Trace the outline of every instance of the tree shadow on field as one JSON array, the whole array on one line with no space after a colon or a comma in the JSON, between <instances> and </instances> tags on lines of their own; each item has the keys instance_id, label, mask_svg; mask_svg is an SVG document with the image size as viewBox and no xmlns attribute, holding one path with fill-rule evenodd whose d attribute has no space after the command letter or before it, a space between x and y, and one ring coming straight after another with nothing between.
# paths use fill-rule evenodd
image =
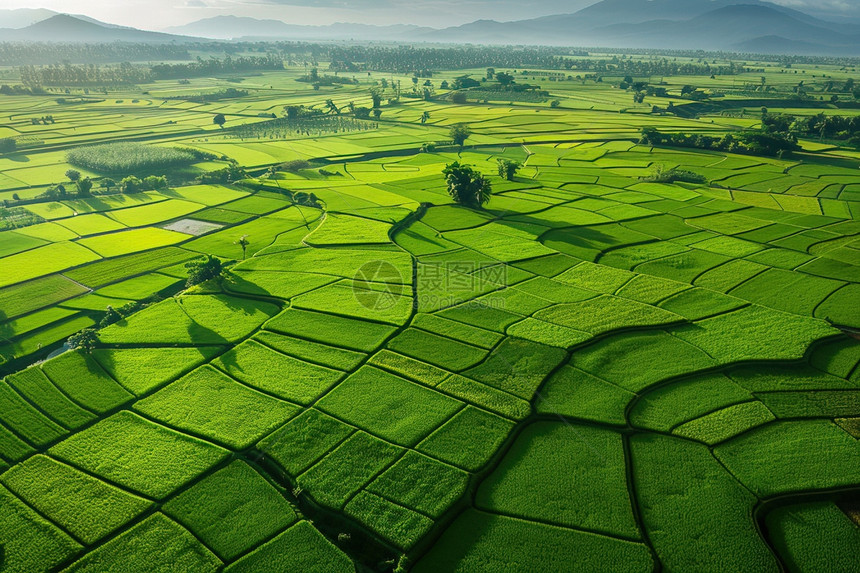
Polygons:
<instances>
[{"instance_id":1,"label":"tree shadow on field","mask_svg":"<svg viewBox=\"0 0 860 573\"><path fill-rule=\"evenodd\" d=\"M89 207L95 212L99 212L108 211L115 208L115 205L111 205L101 199L96 197L79 200L83 203Z\"/></svg>"},{"instance_id":2,"label":"tree shadow on field","mask_svg":"<svg viewBox=\"0 0 860 573\"><path fill-rule=\"evenodd\" d=\"M187 327L187 331L190 339L194 344L208 345L212 344L217 345L225 345L229 344L229 341L217 332L191 319Z\"/></svg>"},{"instance_id":3,"label":"tree shadow on field","mask_svg":"<svg viewBox=\"0 0 860 573\"><path fill-rule=\"evenodd\" d=\"M186 199L175 190L170 188L162 189L158 191L161 195L177 199Z\"/></svg>"},{"instance_id":4,"label":"tree shadow on field","mask_svg":"<svg viewBox=\"0 0 860 573\"><path fill-rule=\"evenodd\" d=\"M175 304L179 307L179 310L184 313L189 320L186 329L189 336L189 340L195 345L207 345L211 344L218 345L228 345L229 341L224 336L208 327L197 322L184 306L181 298L176 300ZM195 295L199 297L204 295Z\"/></svg>"},{"instance_id":5,"label":"tree shadow on field","mask_svg":"<svg viewBox=\"0 0 860 573\"><path fill-rule=\"evenodd\" d=\"M230 272L224 275L224 283L225 291L229 293L237 293L264 296L270 296L275 297L272 293L259 285L244 278L243 273L234 272Z\"/></svg>"},{"instance_id":6,"label":"tree shadow on field","mask_svg":"<svg viewBox=\"0 0 860 573\"><path fill-rule=\"evenodd\" d=\"M599 228L608 225L616 225L616 223L607 223L599 225L580 226L575 225L560 227L558 221L550 221L534 215L516 215L515 219L508 220L504 218L498 219L497 223L517 228L521 224L539 225L548 229L536 239L543 244L550 240L577 248L595 249L601 251L624 243L617 237L605 232Z\"/></svg>"},{"instance_id":7,"label":"tree shadow on field","mask_svg":"<svg viewBox=\"0 0 860 573\"><path fill-rule=\"evenodd\" d=\"M30 162L30 158L26 155L22 153L13 153L9 154L5 154L3 159L8 159L16 163L26 163Z\"/></svg>"},{"instance_id":8,"label":"tree shadow on field","mask_svg":"<svg viewBox=\"0 0 860 573\"><path fill-rule=\"evenodd\" d=\"M0 310L0 345L3 342L8 342L15 334L14 330L11 326L7 319L6 313L2 310Z\"/></svg>"}]
</instances>

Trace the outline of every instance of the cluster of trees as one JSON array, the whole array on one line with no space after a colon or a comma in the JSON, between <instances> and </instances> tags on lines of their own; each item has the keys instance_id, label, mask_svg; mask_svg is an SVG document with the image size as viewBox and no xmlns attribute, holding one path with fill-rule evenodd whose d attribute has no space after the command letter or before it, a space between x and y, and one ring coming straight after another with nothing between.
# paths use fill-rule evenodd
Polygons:
<instances>
[{"instance_id":1,"label":"cluster of trees","mask_svg":"<svg viewBox=\"0 0 860 573\"><path fill-rule=\"evenodd\" d=\"M703 58L703 52L665 52L653 51L655 57L649 59L629 58L625 55L594 59L585 51L535 47L513 50L506 47L481 47L477 46L444 48L363 46L337 46L329 49L329 58L332 71L389 71L397 73L418 73L422 77L431 77L433 70L482 68L494 66L515 69L530 67L546 70L574 70L606 75L617 75L628 74L635 76L731 75L744 73L748 69L745 64L732 62L720 64L714 58L710 62ZM715 58L725 59L726 54L709 54ZM699 61L690 61L686 58L694 55Z\"/></svg>"},{"instance_id":2,"label":"cluster of trees","mask_svg":"<svg viewBox=\"0 0 860 573\"><path fill-rule=\"evenodd\" d=\"M733 75L745 73L748 68L742 63L731 62L724 64L719 64L715 61L709 62L702 60L697 62L683 61L668 57L656 58L647 60L613 56L612 58L596 59L568 60L569 67L564 68L605 75L627 75L635 77L668 76L696 76Z\"/></svg>"},{"instance_id":3,"label":"cluster of trees","mask_svg":"<svg viewBox=\"0 0 860 573\"><path fill-rule=\"evenodd\" d=\"M203 173L196 178L196 182L202 184L223 184L232 183L247 178L246 172L236 162L231 162L227 167L217 170Z\"/></svg>"},{"instance_id":4,"label":"cluster of trees","mask_svg":"<svg viewBox=\"0 0 860 573\"><path fill-rule=\"evenodd\" d=\"M627 75L619 83L619 89L632 91L634 103L643 103L646 96L653 97L667 98L670 97L667 86L654 86L645 81L635 81L632 76ZM708 99L708 95L692 85L685 85L681 87L680 97L691 100L700 101Z\"/></svg>"},{"instance_id":5,"label":"cluster of trees","mask_svg":"<svg viewBox=\"0 0 860 573\"><path fill-rule=\"evenodd\" d=\"M769 133L778 134L784 137L796 139L801 137L826 139L847 141L852 145L860 148L860 116L844 116L820 114L809 116L797 116L779 113L770 113L763 109L762 118L763 129Z\"/></svg>"},{"instance_id":6,"label":"cluster of trees","mask_svg":"<svg viewBox=\"0 0 860 573\"><path fill-rule=\"evenodd\" d=\"M147 65L137 65L126 62L110 65L102 65L94 63L80 64L73 64L63 56L64 63L41 66L27 65L18 68L23 86L22 90L32 90L44 86L85 87L127 85L146 83L156 80L169 79L181 79L229 73L241 73L253 71L280 70L284 69L282 56L274 54L268 54L264 56L246 56L203 59L199 56L195 62ZM190 59L189 53L183 51L184 57L163 59ZM15 92L16 88L8 86L6 92Z\"/></svg>"},{"instance_id":7,"label":"cluster of trees","mask_svg":"<svg viewBox=\"0 0 860 573\"><path fill-rule=\"evenodd\" d=\"M14 153L17 149L17 142L15 138L0 138L0 153Z\"/></svg>"},{"instance_id":8,"label":"cluster of trees","mask_svg":"<svg viewBox=\"0 0 860 573\"><path fill-rule=\"evenodd\" d=\"M64 173L69 180L76 188L78 197L90 197L93 184L92 180L88 177L82 178L80 172L73 169L69 169Z\"/></svg>"},{"instance_id":9,"label":"cluster of trees","mask_svg":"<svg viewBox=\"0 0 860 573\"><path fill-rule=\"evenodd\" d=\"M443 81L440 88L455 90L448 96L451 101L458 104L465 104L471 99L475 101L489 101L493 100L536 102L546 101L549 96L549 92L541 90L541 86L524 83L517 83L514 75L503 72L496 73L495 68L488 68L485 81L478 81L467 75L459 76L451 82Z\"/></svg>"},{"instance_id":10,"label":"cluster of trees","mask_svg":"<svg viewBox=\"0 0 860 573\"><path fill-rule=\"evenodd\" d=\"M129 175L118 182L110 178L102 179L99 184L104 193L120 192L130 194L153 190L161 190L169 187L169 182L166 176L158 176L152 175L142 178ZM92 196L94 183L89 177L82 177L79 171L71 169L65 172L70 185L74 190L70 190L65 183L53 186L36 198L44 200L61 200L71 197L84 198Z\"/></svg>"},{"instance_id":11,"label":"cluster of trees","mask_svg":"<svg viewBox=\"0 0 860 573\"><path fill-rule=\"evenodd\" d=\"M641 181L646 182L667 183L684 182L698 184L706 184L708 181L706 177L688 170L676 169L666 169L661 165L657 165L654 169L653 174L647 177L640 178Z\"/></svg>"},{"instance_id":12,"label":"cluster of trees","mask_svg":"<svg viewBox=\"0 0 860 573\"><path fill-rule=\"evenodd\" d=\"M151 74L148 68L127 63L103 66L95 64L89 64L73 65L67 61L62 64L53 64L41 67L31 66L22 66L18 68L22 84L27 87L44 86L70 86L74 87L93 86L123 85L143 83L151 80Z\"/></svg>"},{"instance_id":13,"label":"cluster of trees","mask_svg":"<svg viewBox=\"0 0 860 573\"><path fill-rule=\"evenodd\" d=\"M359 81L353 78L325 74L321 76L317 67L313 67L305 76L297 79L297 81L311 84L315 90L319 90L322 86L345 85L350 85L357 84Z\"/></svg>"},{"instance_id":14,"label":"cluster of trees","mask_svg":"<svg viewBox=\"0 0 860 573\"><path fill-rule=\"evenodd\" d=\"M0 87L0 95L41 95L45 94L45 90L40 86L24 86L20 84L8 85L10 84L2 84Z\"/></svg>"},{"instance_id":15,"label":"cluster of trees","mask_svg":"<svg viewBox=\"0 0 860 573\"><path fill-rule=\"evenodd\" d=\"M698 134L694 135L679 133L663 133L652 127L642 128L640 143L644 145L682 147L724 151L733 153L777 157L800 149L796 141L781 135L764 131L747 131L729 134L719 138Z\"/></svg>"},{"instance_id":16,"label":"cluster of trees","mask_svg":"<svg viewBox=\"0 0 860 573\"><path fill-rule=\"evenodd\" d=\"M378 116L383 112L378 108L373 109L356 106L354 110L354 117L345 116L338 113L325 115L320 113L275 119L252 124L247 124L234 127L226 131L230 137L245 139L286 139L304 136L308 137L317 136L333 133L345 133L374 130L378 128L378 123L367 120L373 111Z\"/></svg>"},{"instance_id":17,"label":"cluster of trees","mask_svg":"<svg viewBox=\"0 0 860 573\"><path fill-rule=\"evenodd\" d=\"M200 284L209 280L220 278L223 271L223 265L220 259L212 255L207 255L204 259L194 260L184 265L188 272L187 286L190 287ZM242 240L246 240L244 236Z\"/></svg>"},{"instance_id":18,"label":"cluster of trees","mask_svg":"<svg viewBox=\"0 0 860 573\"><path fill-rule=\"evenodd\" d=\"M566 50L554 48L525 48L514 50L507 47L486 47L470 46L443 48L437 48L406 46L332 46L329 51L332 71L382 71L406 74L418 73L422 77L431 77L433 70L484 68L491 66L510 68L518 68L530 66L548 69L562 69L566 60L564 56Z\"/></svg>"},{"instance_id":19,"label":"cluster of trees","mask_svg":"<svg viewBox=\"0 0 860 573\"><path fill-rule=\"evenodd\" d=\"M53 115L48 115L38 118L31 118L31 125L43 125L54 124L56 123Z\"/></svg>"},{"instance_id":20,"label":"cluster of trees","mask_svg":"<svg viewBox=\"0 0 860 573\"><path fill-rule=\"evenodd\" d=\"M492 192L491 183L488 179L468 165L455 162L447 165L443 172L446 178L447 190L452 199L458 204L472 208L480 208L491 200Z\"/></svg>"},{"instance_id":21,"label":"cluster of trees","mask_svg":"<svg viewBox=\"0 0 860 573\"><path fill-rule=\"evenodd\" d=\"M241 90L234 88L226 88L226 89L208 93L204 93L187 96L173 96L166 99L178 99L198 103L214 102L226 99L230 99L246 97L249 93L247 90Z\"/></svg>"},{"instance_id":22,"label":"cluster of trees","mask_svg":"<svg viewBox=\"0 0 860 573\"><path fill-rule=\"evenodd\" d=\"M169 187L169 182L166 176L157 176L151 175L141 179L135 176L128 176L119 181L118 188L124 193L131 194L145 191L165 189Z\"/></svg>"},{"instance_id":23,"label":"cluster of trees","mask_svg":"<svg viewBox=\"0 0 860 573\"><path fill-rule=\"evenodd\" d=\"M79 43L17 43L1 42L0 47L0 66L18 67L24 65L44 65L64 61L75 63L104 63L142 61L181 61L191 59L188 45L128 43L122 42L85 44ZM203 46L195 46L199 49Z\"/></svg>"},{"instance_id":24,"label":"cluster of trees","mask_svg":"<svg viewBox=\"0 0 860 573\"><path fill-rule=\"evenodd\" d=\"M177 79L193 77L207 77L212 75L228 73L242 73L252 71L284 70L284 59L278 54L270 53L263 56L245 56L233 57L228 54L223 59L213 58L204 59L198 56L196 61L187 63L165 64L159 64L151 66L150 71L153 79ZM219 51L224 48L219 46Z\"/></svg>"},{"instance_id":25,"label":"cluster of trees","mask_svg":"<svg viewBox=\"0 0 860 573\"><path fill-rule=\"evenodd\" d=\"M504 159L501 158L497 160L498 164L498 172L499 176L508 181L513 181L517 173L523 166L519 161Z\"/></svg>"},{"instance_id":26,"label":"cluster of trees","mask_svg":"<svg viewBox=\"0 0 860 573\"><path fill-rule=\"evenodd\" d=\"M449 134L454 144L462 147L467 139L472 135L472 129L466 124L460 123L450 127Z\"/></svg>"}]
</instances>

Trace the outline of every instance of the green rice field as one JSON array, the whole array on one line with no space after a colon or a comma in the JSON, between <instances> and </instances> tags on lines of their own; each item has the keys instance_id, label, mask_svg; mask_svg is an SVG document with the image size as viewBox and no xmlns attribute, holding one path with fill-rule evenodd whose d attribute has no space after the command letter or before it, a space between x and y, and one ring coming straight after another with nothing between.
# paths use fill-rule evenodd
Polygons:
<instances>
[{"instance_id":1,"label":"green rice field","mask_svg":"<svg viewBox=\"0 0 860 573\"><path fill-rule=\"evenodd\" d=\"M760 124L760 104L737 117L679 98L686 83L718 91L762 76L753 70L734 77L664 77L668 95L636 104L615 78L542 82L551 95L454 104L439 83L481 70L435 70L436 98L386 98L374 127L274 135L251 126L288 106L371 105L370 87L411 76L374 70L356 74L357 82L312 88L298 80L305 68L294 61L281 70L240 77L165 80L121 88L99 103L56 103L55 95L0 95L0 115L23 144L16 153L0 155L0 206L23 208L31 224L0 230L0 572L230 572L596 572L857 571L860 552L860 154L841 143L799 140L799 151L776 157L641 143L641 129L718 137ZM182 164L167 174L169 185L132 193L105 186L107 170L92 145L134 140L135 146L111 149L110 165L125 165L121 150L157 147L133 166L148 166L164 155ZM489 203L473 208L452 201L443 170L455 161L469 165L493 187ZM96 183L90 196L38 196L61 183L74 165ZM249 91L243 98L199 103L172 96L229 86ZM189 283L189 267L211 258L221 263L219 276ZM463 147L450 144L450 127L463 122L473 131ZM857 70L823 63L816 73L846 79ZM672 169L701 175L695 182L657 180ZM500 158L523 164L510 181L498 174ZM772 82L787 81L788 68L762 61ZM244 171L227 182L204 177L227 167ZM774 99L769 112L808 113ZM68 342L82 330L94 337L90 346ZM224 131L212 122L217 113L227 116ZM53 112L56 124L30 121Z\"/></svg>"}]
</instances>

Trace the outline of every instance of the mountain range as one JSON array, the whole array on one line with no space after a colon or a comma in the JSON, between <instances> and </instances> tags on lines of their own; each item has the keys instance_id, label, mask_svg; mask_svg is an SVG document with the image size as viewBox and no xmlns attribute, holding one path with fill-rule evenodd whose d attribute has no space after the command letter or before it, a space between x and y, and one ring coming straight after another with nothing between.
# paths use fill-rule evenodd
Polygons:
<instances>
[{"instance_id":1,"label":"mountain range","mask_svg":"<svg viewBox=\"0 0 860 573\"><path fill-rule=\"evenodd\" d=\"M497 44L532 44L637 48L724 50L782 54L803 53L842 55L860 55L860 25L849 21L835 22L762 0L604 0L574 13L510 22L481 20L464 25L441 29L408 25L381 26L341 23L324 26L304 26L276 20L262 20L239 16L218 16L155 32L114 26L82 16L58 14L43 10L0 11L0 41L107 42L119 41L156 43L198 41L202 38L222 40L312 40Z\"/></svg>"}]
</instances>

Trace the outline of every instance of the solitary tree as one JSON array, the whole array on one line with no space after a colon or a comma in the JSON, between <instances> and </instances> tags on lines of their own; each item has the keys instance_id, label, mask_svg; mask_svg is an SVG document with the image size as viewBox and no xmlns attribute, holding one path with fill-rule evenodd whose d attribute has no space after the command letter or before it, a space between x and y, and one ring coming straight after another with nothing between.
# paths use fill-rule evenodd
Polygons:
<instances>
[{"instance_id":1,"label":"solitary tree","mask_svg":"<svg viewBox=\"0 0 860 573\"><path fill-rule=\"evenodd\" d=\"M243 256L243 261L246 257L246 252L247 248L249 245L248 237L247 235L243 235L237 242L238 245L242 248Z\"/></svg>"},{"instance_id":2,"label":"solitary tree","mask_svg":"<svg viewBox=\"0 0 860 573\"><path fill-rule=\"evenodd\" d=\"M222 264L220 260L212 255L207 255L206 259L189 262L185 266L188 271L187 287L190 287L221 276L222 272Z\"/></svg>"},{"instance_id":3,"label":"solitary tree","mask_svg":"<svg viewBox=\"0 0 860 573\"><path fill-rule=\"evenodd\" d=\"M490 181L467 165L461 165L458 161L446 166L443 173L446 177L449 194L456 203L473 208L480 208L490 200L492 192Z\"/></svg>"},{"instance_id":4,"label":"solitary tree","mask_svg":"<svg viewBox=\"0 0 860 573\"><path fill-rule=\"evenodd\" d=\"M84 197L89 197L91 194L91 190L93 186L92 180L88 177L80 179L76 182L77 190L79 196Z\"/></svg>"},{"instance_id":5,"label":"solitary tree","mask_svg":"<svg viewBox=\"0 0 860 573\"><path fill-rule=\"evenodd\" d=\"M0 141L0 153L11 153L17 150L17 141L13 138L2 138Z\"/></svg>"},{"instance_id":6,"label":"solitary tree","mask_svg":"<svg viewBox=\"0 0 860 573\"><path fill-rule=\"evenodd\" d=\"M379 88L373 87L375 88L371 88L370 93L372 101L372 105L373 109L381 107L382 103L382 92Z\"/></svg>"},{"instance_id":7,"label":"solitary tree","mask_svg":"<svg viewBox=\"0 0 860 573\"><path fill-rule=\"evenodd\" d=\"M68 338L67 343L70 349L76 350L78 349L88 354L92 353L99 341L97 330L91 328L87 328Z\"/></svg>"},{"instance_id":8,"label":"solitary tree","mask_svg":"<svg viewBox=\"0 0 860 573\"><path fill-rule=\"evenodd\" d=\"M70 169L65 172L65 176L72 182L76 182L80 180L82 174L78 171L73 169Z\"/></svg>"},{"instance_id":9,"label":"solitary tree","mask_svg":"<svg viewBox=\"0 0 860 573\"><path fill-rule=\"evenodd\" d=\"M143 190L143 183L138 177L134 176L129 176L122 179L120 183L120 187L122 192L128 194L135 193L139 192Z\"/></svg>"},{"instance_id":10,"label":"solitary tree","mask_svg":"<svg viewBox=\"0 0 860 573\"><path fill-rule=\"evenodd\" d=\"M426 123L430 118L430 111L426 111L422 113L421 120L420 120L422 124L426 124Z\"/></svg>"},{"instance_id":11,"label":"solitary tree","mask_svg":"<svg viewBox=\"0 0 860 573\"><path fill-rule=\"evenodd\" d=\"M506 87L510 86L515 81L515 77L513 75L502 72L495 74L496 79L502 86Z\"/></svg>"},{"instance_id":12,"label":"solitary tree","mask_svg":"<svg viewBox=\"0 0 860 573\"><path fill-rule=\"evenodd\" d=\"M213 123L217 125L221 128L223 128L224 124L226 123L226 119L224 115L219 113L219 114L215 115L213 119Z\"/></svg>"},{"instance_id":13,"label":"solitary tree","mask_svg":"<svg viewBox=\"0 0 860 573\"><path fill-rule=\"evenodd\" d=\"M499 176L509 181L513 181L516 174L522 167L522 164L518 161L500 158L498 161L498 172Z\"/></svg>"},{"instance_id":14,"label":"solitary tree","mask_svg":"<svg viewBox=\"0 0 860 573\"><path fill-rule=\"evenodd\" d=\"M472 132L468 125L460 123L451 127L450 132L450 136L454 144L462 147L467 139L472 135Z\"/></svg>"}]
</instances>

